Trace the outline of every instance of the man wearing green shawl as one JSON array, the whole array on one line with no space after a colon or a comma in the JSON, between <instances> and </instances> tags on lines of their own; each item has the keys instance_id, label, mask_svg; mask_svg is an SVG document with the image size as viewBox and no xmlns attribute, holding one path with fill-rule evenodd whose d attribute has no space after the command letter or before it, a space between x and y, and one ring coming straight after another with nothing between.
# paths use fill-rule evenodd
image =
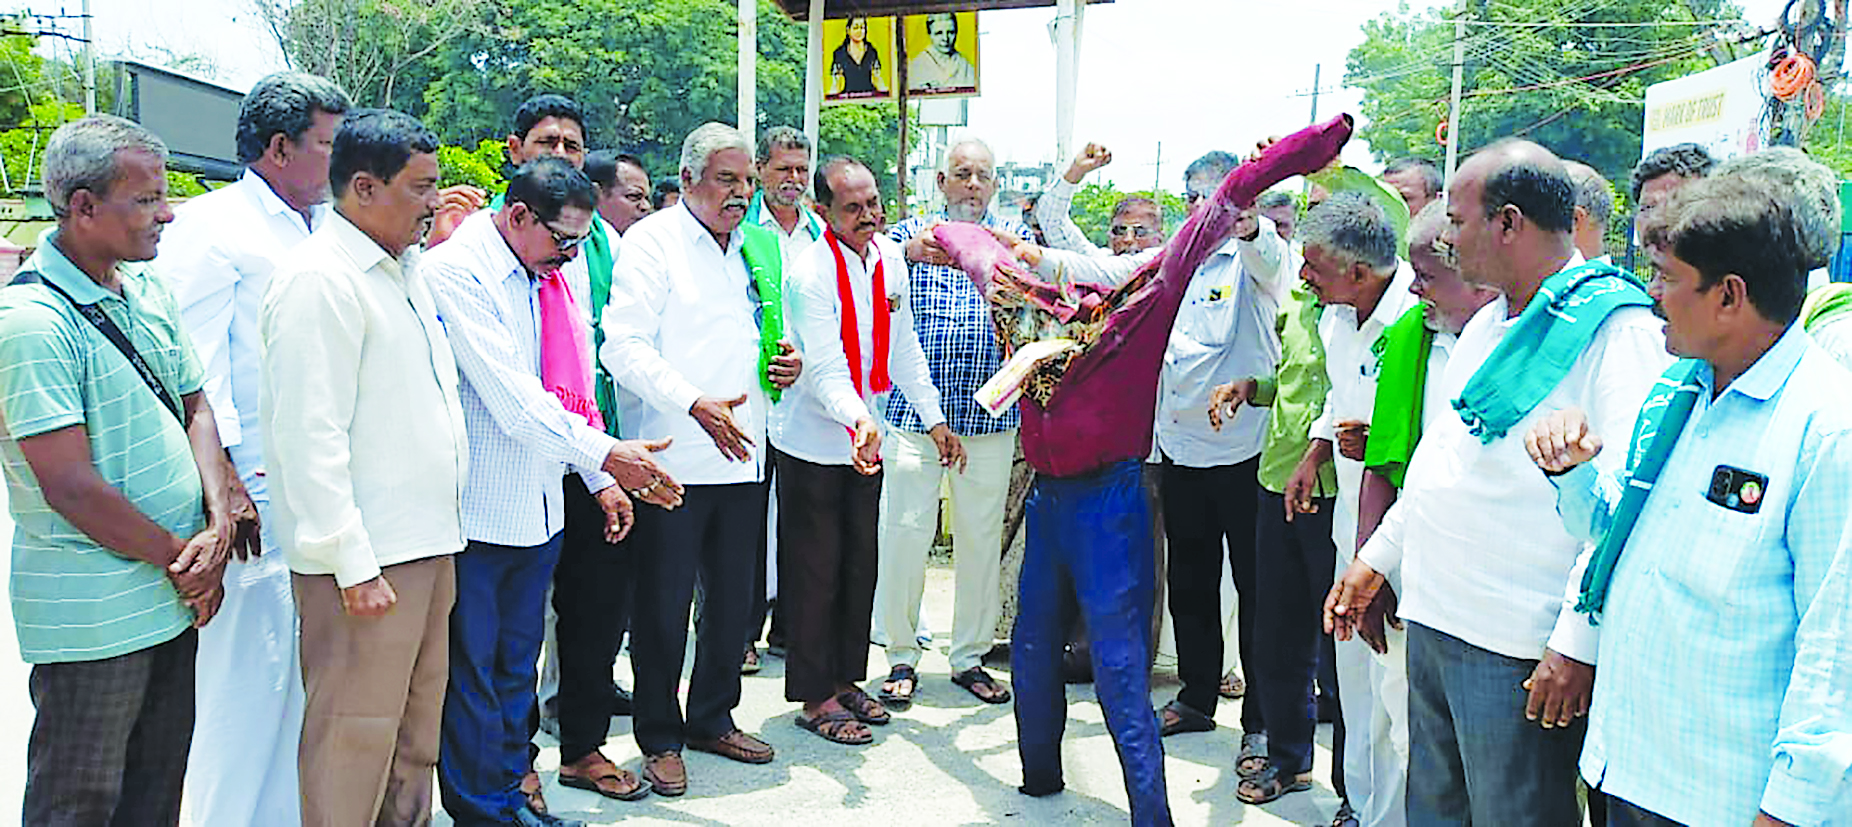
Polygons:
<instances>
[{"instance_id":1,"label":"man wearing green shawl","mask_svg":"<svg viewBox=\"0 0 1852 827\"><path fill-rule=\"evenodd\" d=\"M1570 590L1578 608L1600 618L1599 671L1580 768L1584 780L1608 796L1608 825L1832 824L1852 812L1852 697L1845 691L1851 667L1852 524L1845 511L1852 494L1852 378L1802 331L1807 207L1750 176L1721 172L1680 189L1646 230L1656 274L1650 289L1665 324L1666 350L1683 358L1665 373L1629 430L1605 430L1578 409L1560 411L1531 428L1526 447L1557 488L1557 507L1570 531L1597 545ZM1597 456L1622 455L1625 471L1590 463Z\"/></svg>"},{"instance_id":2,"label":"man wearing green shawl","mask_svg":"<svg viewBox=\"0 0 1852 827\"><path fill-rule=\"evenodd\" d=\"M1507 140L1478 152L1462 166L1449 186L1447 239L1463 272L1503 293L1467 322L1440 378L1456 412L1429 422L1410 461L1402 494L1326 600L1326 624L1342 637L1350 635L1388 573L1401 575L1399 613L1407 628L1409 767L1407 817L1409 824L1555 825L1582 821L1574 772L1593 672L1596 631L1584 615L1564 610L1562 596L1582 545L1562 527L1549 483L1537 474L1521 443L1531 424L1555 410L1582 407L1604 434L1627 429L1668 357L1645 291L1610 266L1584 264L1573 246L1574 186L1561 160L1534 143Z\"/></svg>"}]
</instances>

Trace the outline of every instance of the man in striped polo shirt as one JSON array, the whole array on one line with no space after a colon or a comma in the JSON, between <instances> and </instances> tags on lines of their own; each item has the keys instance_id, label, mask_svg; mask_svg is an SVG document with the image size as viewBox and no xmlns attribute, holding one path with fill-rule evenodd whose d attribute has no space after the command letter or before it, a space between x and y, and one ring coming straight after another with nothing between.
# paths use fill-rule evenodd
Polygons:
<instances>
[{"instance_id":1,"label":"man in striped polo shirt","mask_svg":"<svg viewBox=\"0 0 1852 827\"><path fill-rule=\"evenodd\" d=\"M165 147L152 133L123 119L97 115L60 127L48 143L43 186L59 222L21 269L23 276L0 293L0 413L6 428L0 444L14 521L11 598L22 658L33 666L29 689L37 712L30 741L23 818L29 825L176 824L194 717L195 628L209 622L223 597L220 582L232 545L256 537L256 515L223 451L212 414L201 390L202 370L182 332L175 299L144 263L154 257L162 226L174 218L166 200Z\"/></svg>"}]
</instances>

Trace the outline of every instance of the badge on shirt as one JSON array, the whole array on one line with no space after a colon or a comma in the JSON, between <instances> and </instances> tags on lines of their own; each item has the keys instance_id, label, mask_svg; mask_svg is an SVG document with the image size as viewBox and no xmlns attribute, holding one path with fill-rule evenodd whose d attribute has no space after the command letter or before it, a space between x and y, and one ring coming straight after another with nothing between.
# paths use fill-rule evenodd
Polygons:
<instances>
[{"instance_id":1,"label":"badge on shirt","mask_svg":"<svg viewBox=\"0 0 1852 827\"><path fill-rule=\"evenodd\" d=\"M900 295L889 295L886 297L889 313L899 312L900 307Z\"/></svg>"},{"instance_id":2,"label":"badge on shirt","mask_svg":"<svg viewBox=\"0 0 1852 827\"><path fill-rule=\"evenodd\" d=\"M1209 289L1206 301L1211 302L1219 301L1229 297L1233 292L1232 287L1224 285L1219 286L1214 286Z\"/></svg>"},{"instance_id":3,"label":"badge on shirt","mask_svg":"<svg viewBox=\"0 0 1852 827\"><path fill-rule=\"evenodd\" d=\"M1710 502L1741 513L1756 514L1768 488L1768 477L1762 474L1726 465L1719 465L1714 469L1706 497Z\"/></svg>"}]
</instances>

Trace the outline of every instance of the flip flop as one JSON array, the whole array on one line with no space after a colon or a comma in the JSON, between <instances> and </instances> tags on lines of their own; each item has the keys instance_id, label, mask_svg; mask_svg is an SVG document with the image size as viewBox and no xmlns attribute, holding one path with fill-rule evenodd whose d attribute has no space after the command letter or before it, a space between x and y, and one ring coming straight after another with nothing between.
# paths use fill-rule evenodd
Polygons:
<instances>
[{"instance_id":1,"label":"flip flop","mask_svg":"<svg viewBox=\"0 0 1852 827\"><path fill-rule=\"evenodd\" d=\"M909 706L918 687L917 673L912 665L900 664L893 667L878 692L878 698L883 704L892 708L904 708ZM897 689L889 689L902 681L907 681L906 691L902 692Z\"/></svg>"},{"instance_id":2,"label":"flip flop","mask_svg":"<svg viewBox=\"0 0 1852 827\"><path fill-rule=\"evenodd\" d=\"M563 786L595 792L604 797L624 801L635 801L650 795L651 787L627 770L620 769L600 754L594 753L600 759L584 767L585 775L569 774L568 769L584 761L562 767L558 776L559 783ZM624 786L623 781L628 781L630 785Z\"/></svg>"},{"instance_id":3,"label":"flip flop","mask_svg":"<svg viewBox=\"0 0 1852 827\"><path fill-rule=\"evenodd\" d=\"M793 720L798 726L834 743L849 745L864 745L873 741L873 735L854 715L846 710L833 710L814 717L807 717L800 711ZM850 730L849 725L862 727L859 736L846 734Z\"/></svg>"},{"instance_id":4,"label":"flip flop","mask_svg":"<svg viewBox=\"0 0 1852 827\"><path fill-rule=\"evenodd\" d=\"M968 691L981 700L991 704L1000 704L1010 702L1011 696L1010 691L997 682L981 667L974 667L951 676L952 682ZM985 687L991 694L987 696L977 691L979 686Z\"/></svg>"}]
</instances>

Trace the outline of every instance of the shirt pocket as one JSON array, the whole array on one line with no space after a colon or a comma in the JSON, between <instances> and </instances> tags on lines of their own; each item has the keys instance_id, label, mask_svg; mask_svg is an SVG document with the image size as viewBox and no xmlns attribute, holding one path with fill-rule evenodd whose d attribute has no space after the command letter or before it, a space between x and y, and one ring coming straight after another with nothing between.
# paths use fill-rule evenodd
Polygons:
<instances>
[{"instance_id":1,"label":"shirt pocket","mask_svg":"<svg viewBox=\"0 0 1852 827\"><path fill-rule=\"evenodd\" d=\"M1235 284L1210 284L1195 287L1191 289L1180 312L1175 331L1193 341L1204 345L1217 346L1229 343L1234 338L1239 302L1239 290Z\"/></svg>"},{"instance_id":2,"label":"shirt pocket","mask_svg":"<svg viewBox=\"0 0 1852 827\"><path fill-rule=\"evenodd\" d=\"M1683 594L1701 605L1714 607L1741 606L1755 594L1759 584L1770 574L1769 568L1784 566L1787 558L1769 541L1768 532L1772 530L1767 511L1750 514L1730 510L1701 498L1694 501L1688 500L1682 513L1673 515L1678 522L1692 526L1696 530L1688 537L1692 542L1680 543L1678 548L1656 549L1661 574ZM1779 503L1771 502L1767 506L1779 514Z\"/></svg>"}]
</instances>

